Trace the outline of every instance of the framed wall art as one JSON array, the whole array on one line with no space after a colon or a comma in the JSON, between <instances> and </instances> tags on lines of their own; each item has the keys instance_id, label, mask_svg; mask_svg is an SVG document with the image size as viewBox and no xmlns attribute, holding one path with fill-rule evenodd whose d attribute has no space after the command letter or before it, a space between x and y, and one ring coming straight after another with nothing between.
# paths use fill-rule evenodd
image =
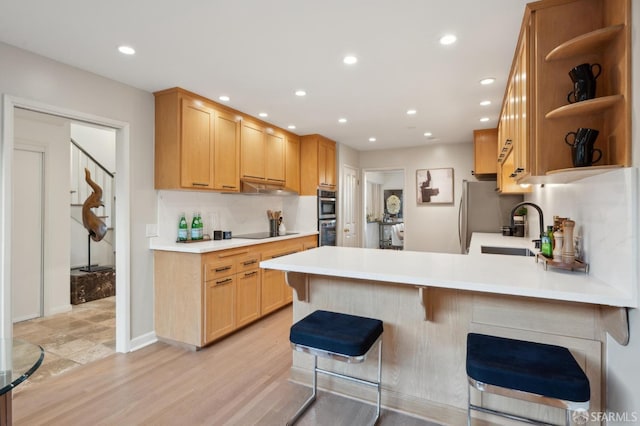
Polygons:
<instances>
[{"instance_id":1,"label":"framed wall art","mask_svg":"<svg viewBox=\"0 0 640 426\"><path fill-rule=\"evenodd\" d=\"M454 168L435 168L433 169L420 169L416 171L417 205L442 204L452 204L454 201Z\"/></svg>"}]
</instances>

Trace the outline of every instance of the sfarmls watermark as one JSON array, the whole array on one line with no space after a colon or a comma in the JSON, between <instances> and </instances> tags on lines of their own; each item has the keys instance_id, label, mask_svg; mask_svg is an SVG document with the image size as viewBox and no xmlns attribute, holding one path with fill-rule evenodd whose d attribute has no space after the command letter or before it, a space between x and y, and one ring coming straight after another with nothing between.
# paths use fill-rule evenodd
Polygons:
<instances>
[{"instance_id":1,"label":"sfarmls watermark","mask_svg":"<svg viewBox=\"0 0 640 426\"><path fill-rule=\"evenodd\" d=\"M596 412L580 411L582 410L572 412L573 422L578 425L582 425L591 422L601 423L599 422L629 423L636 424L640 418L640 415L636 412Z\"/></svg>"}]
</instances>

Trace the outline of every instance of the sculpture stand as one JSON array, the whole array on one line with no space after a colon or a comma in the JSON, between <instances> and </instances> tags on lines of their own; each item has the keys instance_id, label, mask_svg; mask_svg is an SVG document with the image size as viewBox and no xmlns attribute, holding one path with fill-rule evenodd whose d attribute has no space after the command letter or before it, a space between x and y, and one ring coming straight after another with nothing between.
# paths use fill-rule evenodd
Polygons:
<instances>
[{"instance_id":1,"label":"sculpture stand","mask_svg":"<svg viewBox=\"0 0 640 426\"><path fill-rule=\"evenodd\" d=\"M81 270L79 271L86 272L97 272L102 271L113 270L113 267L107 266L100 266L96 265L92 267L91 262L91 236L92 235L88 234L88 258L87 267L79 269Z\"/></svg>"}]
</instances>

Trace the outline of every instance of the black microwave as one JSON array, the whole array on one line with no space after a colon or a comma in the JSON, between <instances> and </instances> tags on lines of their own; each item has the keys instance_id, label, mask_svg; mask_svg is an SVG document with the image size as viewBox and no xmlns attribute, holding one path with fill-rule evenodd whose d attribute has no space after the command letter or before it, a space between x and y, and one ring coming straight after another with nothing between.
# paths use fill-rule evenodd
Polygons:
<instances>
[{"instance_id":1,"label":"black microwave","mask_svg":"<svg viewBox=\"0 0 640 426\"><path fill-rule=\"evenodd\" d=\"M337 214L336 207L336 192L334 191L318 190L318 220L335 219Z\"/></svg>"}]
</instances>

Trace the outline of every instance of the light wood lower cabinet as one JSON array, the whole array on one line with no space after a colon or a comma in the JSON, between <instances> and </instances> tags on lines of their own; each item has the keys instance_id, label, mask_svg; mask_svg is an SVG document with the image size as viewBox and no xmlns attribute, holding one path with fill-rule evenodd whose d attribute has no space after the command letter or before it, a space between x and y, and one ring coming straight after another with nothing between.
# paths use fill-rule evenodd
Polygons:
<instances>
[{"instance_id":1,"label":"light wood lower cabinet","mask_svg":"<svg viewBox=\"0 0 640 426\"><path fill-rule=\"evenodd\" d=\"M198 348L205 346L262 317L292 302L292 291L286 284L283 272L259 269L260 259L268 259L292 253L316 246L317 237L313 235L304 237L200 254L163 251L154 251L155 327L157 337L166 341L175 342Z\"/></svg>"},{"instance_id":2,"label":"light wood lower cabinet","mask_svg":"<svg viewBox=\"0 0 640 426\"><path fill-rule=\"evenodd\" d=\"M271 312L293 301L293 297L292 289L286 283L285 274L283 271L269 270L263 270L262 287L262 299L261 308L263 314ZM305 249L305 245L316 244L310 240L294 239L271 247L267 250L263 252L262 260L267 260L298 252Z\"/></svg>"},{"instance_id":3,"label":"light wood lower cabinet","mask_svg":"<svg viewBox=\"0 0 640 426\"><path fill-rule=\"evenodd\" d=\"M235 275L231 275L226 277L216 279L206 282L204 291L205 299L205 324L204 328L205 332L205 342L210 342L233 331L236 327L236 296L237 284Z\"/></svg>"},{"instance_id":4,"label":"light wood lower cabinet","mask_svg":"<svg viewBox=\"0 0 640 426\"><path fill-rule=\"evenodd\" d=\"M243 272L237 274L236 291L236 326L241 327L254 321L261 316L260 303L261 298L260 277L260 271L256 262L255 269L250 270Z\"/></svg>"}]
</instances>

